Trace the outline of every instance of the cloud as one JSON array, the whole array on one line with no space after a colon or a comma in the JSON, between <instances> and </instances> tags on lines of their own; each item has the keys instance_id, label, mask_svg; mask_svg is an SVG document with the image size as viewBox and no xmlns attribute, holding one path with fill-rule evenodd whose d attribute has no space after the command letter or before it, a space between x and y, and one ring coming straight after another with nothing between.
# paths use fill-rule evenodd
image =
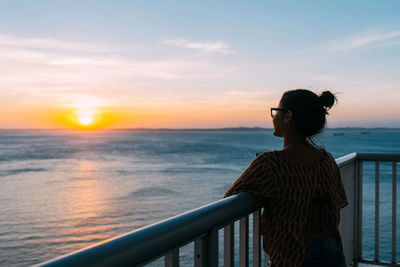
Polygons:
<instances>
[{"instance_id":1,"label":"cloud","mask_svg":"<svg viewBox=\"0 0 400 267\"><path fill-rule=\"evenodd\" d=\"M230 65L226 65L223 61L204 57L186 58L179 56L172 58L161 54L155 59L153 53L144 52L137 47L133 50L127 51L120 50L118 56L113 53L121 47L105 47L100 44L98 49L95 44L64 41L55 39L21 38L0 35L0 97L1 104L21 102L39 102L44 99L46 103L58 104L60 99L71 94L75 99L77 94L98 95L114 103L120 101L125 103L131 100L138 102L145 101L159 97L164 91L179 92L187 89L184 85L195 80L204 79L216 79L230 77L237 67ZM135 57L138 53L141 56Z\"/></svg>"},{"instance_id":2,"label":"cloud","mask_svg":"<svg viewBox=\"0 0 400 267\"><path fill-rule=\"evenodd\" d=\"M211 42L212 41L200 42L191 42L186 40L182 38L177 38L179 39L165 39L161 41L162 44L180 47L182 48L195 50L199 50L203 52L213 52L217 53L226 54L234 53L234 51L230 49L229 45L221 41L217 41Z\"/></svg>"},{"instance_id":3,"label":"cloud","mask_svg":"<svg viewBox=\"0 0 400 267\"><path fill-rule=\"evenodd\" d=\"M35 49L56 50L80 51L83 52L107 52L115 50L115 47L112 47L100 44L92 44L68 41L51 38L18 38L4 35L0 35L0 46L7 47L13 47Z\"/></svg>"},{"instance_id":4,"label":"cloud","mask_svg":"<svg viewBox=\"0 0 400 267\"><path fill-rule=\"evenodd\" d=\"M330 53L341 52L346 52L368 46L383 46L400 45L400 30L397 30L389 32L378 32L376 29L367 31L343 38L344 39L339 40L316 47L317 51Z\"/></svg>"}]
</instances>

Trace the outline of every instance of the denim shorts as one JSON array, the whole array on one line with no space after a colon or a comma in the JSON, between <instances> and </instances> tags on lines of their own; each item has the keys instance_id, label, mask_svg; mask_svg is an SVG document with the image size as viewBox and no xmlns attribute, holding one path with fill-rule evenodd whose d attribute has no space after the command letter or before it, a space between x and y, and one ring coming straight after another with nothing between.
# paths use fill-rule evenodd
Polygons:
<instances>
[{"instance_id":1,"label":"denim shorts","mask_svg":"<svg viewBox=\"0 0 400 267\"><path fill-rule=\"evenodd\" d=\"M345 258L342 251L333 237L329 237L319 241L306 244L306 256L301 266L302 267L322 267L320 266L329 267L346 267ZM268 255L265 255L265 267L276 267L269 259Z\"/></svg>"}]
</instances>

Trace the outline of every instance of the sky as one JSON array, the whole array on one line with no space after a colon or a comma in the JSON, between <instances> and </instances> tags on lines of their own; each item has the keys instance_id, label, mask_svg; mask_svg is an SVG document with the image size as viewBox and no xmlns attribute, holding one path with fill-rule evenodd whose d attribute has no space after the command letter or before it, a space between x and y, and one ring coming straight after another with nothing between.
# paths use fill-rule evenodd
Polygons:
<instances>
[{"instance_id":1,"label":"sky","mask_svg":"<svg viewBox=\"0 0 400 267\"><path fill-rule=\"evenodd\" d=\"M76 0L62 1L22 0L0 0L0 129L45 129L154 128L212 128L235 127L272 127L269 108L276 107L283 92L290 89L303 88L319 93L326 90L337 93L338 104L332 108L328 117L328 127L400 127L400 0L326 1L173 1Z\"/></svg>"}]
</instances>

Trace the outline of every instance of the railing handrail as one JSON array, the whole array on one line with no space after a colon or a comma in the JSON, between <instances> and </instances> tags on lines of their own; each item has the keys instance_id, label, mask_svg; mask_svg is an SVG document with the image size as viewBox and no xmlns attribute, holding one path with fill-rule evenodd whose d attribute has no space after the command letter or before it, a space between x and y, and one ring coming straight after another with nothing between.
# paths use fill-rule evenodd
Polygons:
<instances>
[{"instance_id":1,"label":"railing handrail","mask_svg":"<svg viewBox=\"0 0 400 267\"><path fill-rule=\"evenodd\" d=\"M353 153L346 155L336 159L336 162L339 168L342 168L348 165L353 163L355 161L377 161L384 162L382 161L391 162L399 162L400 160L400 154L393 154L373 153Z\"/></svg>"},{"instance_id":2,"label":"railing handrail","mask_svg":"<svg viewBox=\"0 0 400 267\"><path fill-rule=\"evenodd\" d=\"M352 153L335 160L342 173L345 173L343 182L349 193L348 197L349 205L342 218L348 228L341 228L347 239L346 258L355 264L362 263L372 264L375 266L400 266L397 261L396 248L397 202L397 165L400 160L400 154L366 153ZM380 178L381 174L380 167L381 162L391 163L392 170L392 256L391 263L382 261L379 254L379 244L380 237L379 233L380 217ZM376 165L370 172L369 175L374 183L374 210L374 260L370 260L363 258L363 252L362 248L363 244L362 240L363 230L362 232L363 218L362 212L363 208L363 163L370 162L371 166Z\"/></svg>"},{"instance_id":3,"label":"railing handrail","mask_svg":"<svg viewBox=\"0 0 400 267\"><path fill-rule=\"evenodd\" d=\"M358 154L356 153L352 153L347 155L346 155L339 158L335 160L339 168L340 169L348 165L353 163L353 162L357 160L358 156Z\"/></svg>"},{"instance_id":4,"label":"railing handrail","mask_svg":"<svg viewBox=\"0 0 400 267\"><path fill-rule=\"evenodd\" d=\"M226 226L243 217L260 209L262 205L253 197L247 193L242 193L217 201L148 226L139 229L102 242L92 246L60 257L38 265L36 266L133 266L140 265L164 255L181 247L199 238L202 238L211 232ZM343 170L352 165L360 167L362 161L379 161L400 162L400 154L356 153L351 153L335 160L339 168ZM359 202L361 198L357 193L354 205L362 206ZM360 261L367 262L360 257L355 257L356 262ZM354 216L360 217L361 212L356 210ZM362 218L354 218L359 224ZM353 186L361 186L356 184Z\"/></svg>"},{"instance_id":5,"label":"railing handrail","mask_svg":"<svg viewBox=\"0 0 400 267\"><path fill-rule=\"evenodd\" d=\"M357 159L363 161L378 161L383 162L381 161L394 162L399 162L400 160L400 154L389 154L371 153L357 153Z\"/></svg>"},{"instance_id":6,"label":"railing handrail","mask_svg":"<svg viewBox=\"0 0 400 267\"><path fill-rule=\"evenodd\" d=\"M38 266L134 266L166 254L170 250L184 245L214 229L219 229L240 218L261 208L260 204L254 197L247 193L242 193L217 201L159 222L116 237L84 249L68 254L47 262L39 264Z\"/></svg>"}]
</instances>

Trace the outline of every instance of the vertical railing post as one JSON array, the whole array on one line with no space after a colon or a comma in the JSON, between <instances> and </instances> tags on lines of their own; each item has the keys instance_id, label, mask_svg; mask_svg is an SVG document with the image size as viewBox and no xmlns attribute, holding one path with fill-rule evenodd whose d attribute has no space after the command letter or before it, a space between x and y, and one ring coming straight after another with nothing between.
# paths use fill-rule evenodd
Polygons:
<instances>
[{"instance_id":1,"label":"vertical railing post","mask_svg":"<svg viewBox=\"0 0 400 267\"><path fill-rule=\"evenodd\" d=\"M375 261L378 261L379 259L379 174L380 168L379 161L376 161L375 164L375 256L374 254Z\"/></svg>"},{"instance_id":2,"label":"vertical railing post","mask_svg":"<svg viewBox=\"0 0 400 267\"><path fill-rule=\"evenodd\" d=\"M224 267L234 267L234 223L232 223L224 227Z\"/></svg>"},{"instance_id":3,"label":"vertical railing post","mask_svg":"<svg viewBox=\"0 0 400 267\"><path fill-rule=\"evenodd\" d=\"M201 267L205 266L216 267L218 266L218 231L214 229L209 232L206 236L198 238L195 241L194 256L195 254L194 261L194 267Z\"/></svg>"},{"instance_id":4,"label":"vertical railing post","mask_svg":"<svg viewBox=\"0 0 400 267\"><path fill-rule=\"evenodd\" d=\"M248 267L249 261L249 232L249 219L247 214L246 216L242 217L239 222L239 247L240 267Z\"/></svg>"},{"instance_id":5,"label":"vertical railing post","mask_svg":"<svg viewBox=\"0 0 400 267\"><path fill-rule=\"evenodd\" d=\"M176 248L169 253L165 256L165 267L179 267L179 248Z\"/></svg>"},{"instance_id":6,"label":"vertical railing post","mask_svg":"<svg viewBox=\"0 0 400 267\"><path fill-rule=\"evenodd\" d=\"M261 267L261 250L260 231L260 230L261 208L260 209L253 213L253 267Z\"/></svg>"},{"instance_id":7,"label":"vertical railing post","mask_svg":"<svg viewBox=\"0 0 400 267\"><path fill-rule=\"evenodd\" d=\"M396 227L397 211L396 213L397 207L397 164L396 162L392 162L392 263L396 263L396 233L397 229Z\"/></svg>"},{"instance_id":8,"label":"vertical railing post","mask_svg":"<svg viewBox=\"0 0 400 267\"><path fill-rule=\"evenodd\" d=\"M354 227L355 227L354 232L356 236L355 239L354 258L354 262L358 267L358 262L362 257L362 213L363 189L362 191L363 185L363 162L359 159L356 164L356 168L355 191L355 202L354 200L355 209L354 220L355 218Z\"/></svg>"},{"instance_id":9,"label":"vertical railing post","mask_svg":"<svg viewBox=\"0 0 400 267\"><path fill-rule=\"evenodd\" d=\"M207 266L214 267L218 267L218 230L216 229L214 229L208 233L207 238L207 255L208 253L207 260Z\"/></svg>"},{"instance_id":10,"label":"vertical railing post","mask_svg":"<svg viewBox=\"0 0 400 267\"><path fill-rule=\"evenodd\" d=\"M197 238L194 243L194 265L195 267L199 267L206 266L207 261L207 257L206 238L204 237L200 237L202 238Z\"/></svg>"}]
</instances>

